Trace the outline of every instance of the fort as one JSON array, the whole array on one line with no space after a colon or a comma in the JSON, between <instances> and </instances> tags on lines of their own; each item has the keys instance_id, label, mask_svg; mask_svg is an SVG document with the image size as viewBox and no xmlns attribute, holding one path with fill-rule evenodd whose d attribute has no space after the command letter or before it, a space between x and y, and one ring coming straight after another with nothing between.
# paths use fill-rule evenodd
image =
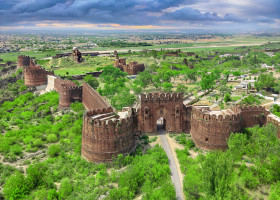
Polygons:
<instances>
[{"instance_id":1,"label":"fort","mask_svg":"<svg viewBox=\"0 0 280 200\"><path fill-rule=\"evenodd\" d=\"M30 57L26 56L19 56L18 59L18 67L22 67L23 69L24 81L25 79L25 85L30 86L38 86L43 85L47 83L47 76L50 75L54 75L54 72L52 71L48 71L36 64Z\"/></svg>"},{"instance_id":2,"label":"fort","mask_svg":"<svg viewBox=\"0 0 280 200\"><path fill-rule=\"evenodd\" d=\"M280 128L280 118L272 114L262 106L236 106L230 109L218 111L212 111L207 107L203 107L187 105L183 103L184 98L182 93L157 93L141 94L140 105L137 109L129 108L123 108L122 112L116 112L101 95L85 82L81 87L69 80L64 80L50 72L44 71L41 67L36 65L29 57L25 57L19 56L18 65L24 67L24 73L25 84L29 86L44 84L48 80L47 91L56 90L59 94L59 107L63 109L70 107L71 103L77 101L81 101L87 110L83 117L82 142L81 153L86 160L94 162L105 162L110 161L120 153L127 154L135 149L136 135L147 133L157 133L157 129L158 121L161 121L164 129L168 132L175 133L183 133L190 134L197 147L207 150L222 149L227 149L227 141L231 133L240 132L243 128L252 127L258 125L263 126L269 123L273 123ZM121 58L118 63L125 63ZM277 135L280 139L280 130Z\"/></svg>"},{"instance_id":3,"label":"fort","mask_svg":"<svg viewBox=\"0 0 280 200\"><path fill-rule=\"evenodd\" d=\"M124 58L117 58L115 61L114 66L127 73L130 75L135 75L139 73L139 72L143 72L145 69L144 64L140 64L135 61L133 62L128 63L130 64L126 64L126 59Z\"/></svg>"},{"instance_id":4,"label":"fort","mask_svg":"<svg viewBox=\"0 0 280 200\"><path fill-rule=\"evenodd\" d=\"M71 57L72 55L73 60L78 63L81 63L83 60L82 55L78 48L77 47L73 47L73 48L72 52L73 50Z\"/></svg>"},{"instance_id":5,"label":"fort","mask_svg":"<svg viewBox=\"0 0 280 200\"><path fill-rule=\"evenodd\" d=\"M59 58L72 56L73 52L71 53L66 53L56 54L56 55L51 58L53 59L58 59ZM98 52L84 52L86 53L81 53L81 56L91 56L92 57L100 55L100 53Z\"/></svg>"}]
</instances>

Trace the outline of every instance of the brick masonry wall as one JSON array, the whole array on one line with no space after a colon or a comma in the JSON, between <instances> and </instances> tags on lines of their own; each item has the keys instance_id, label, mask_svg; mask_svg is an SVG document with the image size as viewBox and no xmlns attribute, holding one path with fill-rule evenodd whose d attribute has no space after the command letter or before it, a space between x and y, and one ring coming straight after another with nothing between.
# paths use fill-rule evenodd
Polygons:
<instances>
[{"instance_id":1,"label":"brick masonry wall","mask_svg":"<svg viewBox=\"0 0 280 200\"><path fill-rule=\"evenodd\" d=\"M123 66L123 71L131 75L135 75L139 73L139 72L143 72L145 69L144 64L139 64L136 62L132 62L127 65Z\"/></svg>"},{"instance_id":2,"label":"brick masonry wall","mask_svg":"<svg viewBox=\"0 0 280 200\"><path fill-rule=\"evenodd\" d=\"M20 67L29 66L31 61L31 58L28 56L27 56L22 55L18 56L18 66Z\"/></svg>"},{"instance_id":3,"label":"brick masonry wall","mask_svg":"<svg viewBox=\"0 0 280 200\"><path fill-rule=\"evenodd\" d=\"M23 72L25 83L25 85L30 86L38 86L43 85L47 83L47 75L54 75L54 72L52 71L48 71L36 64L30 57L21 55L23 56L21 56L18 57L18 65L19 67L23 67Z\"/></svg>"},{"instance_id":4,"label":"brick masonry wall","mask_svg":"<svg viewBox=\"0 0 280 200\"><path fill-rule=\"evenodd\" d=\"M141 94L141 107L138 111L138 131L149 133L154 133L158 131L156 126L157 120L161 117L165 119L166 125L166 131L171 132L175 132L179 133L185 131L186 128L185 125L186 110L183 104L183 93L172 93L174 94L166 93L159 93L151 94L151 93L147 95Z\"/></svg>"},{"instance_id":5,"label":"brick masonry wall","mask_svg":"<svg viewBox=\"0 0 280 200\"><path fill-rule=\"evenodd\" d=\"M259 106L251 106L247 107L243 107L240 109L242 109L243 127L252 127L257 125L261 125L262 126L266 124L267 115L269 114L269 111L266 110L265 107Z\"/></svg>"},{"instance_id":6,"label":"brick masonry wall","mask_svg":"<svg viewBox=\"0 0 280 200\"><path fill-rule=\"evenodd\" d=\"M83 128L82 141L82 156L89 161L99 162L110 161L114 157L121 153L126 154L132 151L135 147L135 141L134 130L135 124L133 115L125 119L105 120L101 120L105 118L114 115L113 110L110 106L109 108L105 109L92 110L87 112L84 116ZM91 117L94 116L94 118Z\"/></svg>"},{"instance_id":7,"label":"brick masonry wall","mask_svg":"<svg viewBox=\"0 0 280 200\"><path fill-rule=\"evenodd\" d=\"M72 81L69 80L65 80L58 78L54 80L54 88L59 94L59 108L66 108L70 107L71 103L75 102L76 101L82 101L82 87L77 86L77 84Z\"/></svg>"},{"instance_id":8,"label":"brick masonry wall","mask_svg":"<svg viewBox=\"0 0 280 200\"><path fill-rule=\"evenodd\" d=\"M274 124L278 129L277 137L280 139L280 119L279 117L275 115L270 113L271 114L267 115L267 124L270 123Z\"/></svg>"},{"instance_id":9,"label":"brick masonry wall","mask_svg":"<svg viewBox=\"0 0 280 200\"><path fill-rule=\"evenodd\" d=\"M191 134L192 138L198 147L204 149L227 149L227 140L232 132L239 132L242 130L242 126L241 113L238 113L234 115L228 115L224 116L222 115L216 115L204 114L200 109L193 108L193 111L191 121Z\"/></svg>"},{"instance_id":10,"label":"brick masonry wall","mask_svg":"<svg viewBox=\"0 0 280 200\"><path fill-rule=\"evenodd\" d=\"M86 83L83 83L82 101L87 110L94 110L99 109L106 108L110 107L109 103L105 101L101 95Z\"/></svg>"},{"instance_id":11,"label":"brick masonry wall","mask_svg":"<svg viewBox=\"0 0 280 200\"><path fill-rule=\"evenodd\" d=\"M233 114L220 115L212 114L208 114L200 109L194 108L193 109L191 123L191 134L192 138L198 147L204 149L227 149L227 140L232 132L240 132L244 128L248 127L252 127L258 125L262 126L266 124L267 120L267 116L269 112L263 107L259 106L241 107L236 107L231 110L235 113Z\"/></svg>"}]
</instances>

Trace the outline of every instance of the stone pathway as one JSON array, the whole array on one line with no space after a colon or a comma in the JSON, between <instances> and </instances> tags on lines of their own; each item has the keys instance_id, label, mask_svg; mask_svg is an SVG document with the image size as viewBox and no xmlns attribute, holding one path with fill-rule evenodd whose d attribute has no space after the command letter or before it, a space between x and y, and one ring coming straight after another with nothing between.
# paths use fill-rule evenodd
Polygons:
<instances>
[{"instance_id":1,"label":"stone pathway","mask_svg":"<svg viewBox=\"0 0 280 200\"><path fill-rule=\"evenodd\" d=\"M183 195L183 191L180 182L179 175L174 158L171 152L171 150L167 139L166 132L165 130L161 128L161 129L158 130L158 132L161 142L162 146L164 149L166 153L169 160L169 165L171 172L171 179L174 185L176 193L176 198L179 200L184 200Z\"/></svg>"}]
</instances>

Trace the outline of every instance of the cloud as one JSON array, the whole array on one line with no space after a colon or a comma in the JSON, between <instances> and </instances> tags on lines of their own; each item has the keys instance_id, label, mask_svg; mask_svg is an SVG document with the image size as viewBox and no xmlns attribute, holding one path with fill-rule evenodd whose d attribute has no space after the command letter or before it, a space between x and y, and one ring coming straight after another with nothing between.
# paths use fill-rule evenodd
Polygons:
<instances>
[{"instance_id":1,"label":"cloud","mask_svg":"<svg viewBox=\"0 0 280 200\"><path fill-rule=\"evenodd\" d=\"M202 28L207 25L211 25L214 27L237 24L241 27L248 27L248 25L258 27L259 23L270 25L276 22L280 17L280 0L7 0L0 2L0 26L18 26L22 23L28 22L36 26L36 24L44 24L44 21L54 21L58 24L69 24L73 23L90 24L107 24L111 28L110 24L117 24L121 27L147 27L169 26L172 24L177 27L183 27L187 24L200 24ZM97 25L91 27L101 27Z\"/></svg>"}]
</instances>

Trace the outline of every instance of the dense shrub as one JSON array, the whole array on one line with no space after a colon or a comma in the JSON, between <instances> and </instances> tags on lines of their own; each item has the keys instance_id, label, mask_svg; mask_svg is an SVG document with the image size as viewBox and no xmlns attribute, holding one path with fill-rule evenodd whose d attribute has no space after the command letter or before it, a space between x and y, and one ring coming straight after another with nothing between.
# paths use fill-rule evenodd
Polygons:
<instances>
[{"instance_id":1,"label":"dense shrub","mask_svg":"<svg viewBox=\"0 0 280 200\"><path fill-rule=\"evenodd\" d=\"M60 145L58 144L53 144L49 146L48 150L48 154L51 158L52 157L58 156L61 150Z\"/></svg>"}]
</instances>

